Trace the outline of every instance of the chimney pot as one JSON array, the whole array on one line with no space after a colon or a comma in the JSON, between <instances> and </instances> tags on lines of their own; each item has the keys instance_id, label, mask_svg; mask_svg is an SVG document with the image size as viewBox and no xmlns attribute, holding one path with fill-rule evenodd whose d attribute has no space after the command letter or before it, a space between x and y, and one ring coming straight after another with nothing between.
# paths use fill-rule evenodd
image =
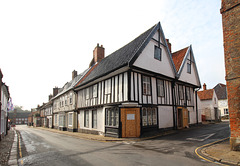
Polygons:
<instances>
[{"instance_id":1,"label":"chimney pot","mask_svg":"<svg viewBox=\"0 0 240 166\"><path fill-rule=\"evenodd\" d=\"M77 71L74 70L72 73L72 81L76 76L77 78Z\"/></svg>"},{"instance_id":2,"label":"chimney pot","mask_svg":"<svg viewBox=\"0 0 240 166\"><path fill-rule=\"evenodd\" d=\"M206 84L204 82L203 86L203 90L207 90Z\"/></svg>"},{"instance_id":3,"label":"chimney pot","mask_svg":"<svg viewBox=\"0 0 240 166\"><path fill-rule=\"evenodd\" d=\"M93 58L91 62L90 63L89 67L90 67L97 62L99 62L103 59L105 55L104 54L105 50L102 44L100 48L99 45L99 43L97 43L97 45L93 51Z\"/></svg>"},{"instance_id":4,"label":"chimney pot","mask_svg":"<svg viewBox=\"0 0 240 166\"><path fill-rule=\"evenodd\" d=\"M171 48L171 42L170 44L169 39L166 39L167 43L170 53L172 53Z\"/></svg>"}]
</instances>

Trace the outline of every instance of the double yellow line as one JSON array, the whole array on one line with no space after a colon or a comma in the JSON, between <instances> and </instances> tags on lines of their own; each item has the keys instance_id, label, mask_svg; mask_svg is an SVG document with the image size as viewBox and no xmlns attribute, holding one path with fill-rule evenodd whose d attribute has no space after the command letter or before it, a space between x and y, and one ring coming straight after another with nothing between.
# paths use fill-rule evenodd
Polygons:
<instances>
[{"instance_id":1,"label":"double yellow line","mask_svg":"<svg viewBox=\"0 0 240 166\"><path fill-rule=\"evenodd\" d=\"M205 158L198 153L198 150L204 147L206 147L212 145L216 143L221 142L230 138L228 137L223 139L207 144L203 145L195 149L195 152L198 156L199 157L204 160L209 162L221 165L226 165L221 163L217 162L214 162L206 158Z\"/></svg>"},{"instance_id":2,"label":"double yellow line","mask_svg":"<svg viewBox=\"0 0 240 166\"><path fill-rule=\"evenodd\" d=\"M21 141L20 134L18 132L18 136L19 146L19 157L22 158L22 154L21 145ZM23 165L23 160L21 158L21 165Z\"/></svg>"}]
</instances>

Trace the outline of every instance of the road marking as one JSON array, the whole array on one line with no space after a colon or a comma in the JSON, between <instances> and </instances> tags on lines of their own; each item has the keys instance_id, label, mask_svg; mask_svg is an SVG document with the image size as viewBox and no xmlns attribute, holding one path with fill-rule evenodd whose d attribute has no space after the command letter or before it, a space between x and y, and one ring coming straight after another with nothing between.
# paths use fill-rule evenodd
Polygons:
<instances>
[{"instance_id":1,"label":"road marking","mask_svg":"<svg viewBox=\"0 0 240 166\"><path fill-rule=\"evenodd\" d=\"M21 144L20 136L19 132L18 134L19 146L19 157L22 158ZM23 165L23 160L21 158L21 165Z\"/></svg>"},{"instance_id":2,"label":"road marking","mask_svg":"<svg viewBox=\"0 0 240 166\"><path fill-rule=\"evenodd\" d=\"M195 149L195 154L196 152L197 156L206 161L217 164L222 165L226 165L218 162L214 162L210 160L205 158L198 153L197 151L201 148L212 145L213 144L223 141L229 138L228 136L227 138L225 138L221 140L216 141L208 144L203 145Z\"/></svg>"},{"instance_id":3,"label":"road marking","mask_svg":"<svg viewBox=\"0 0 240 166\"><path fill-rule=\"evenodd\" d=\"M193 138L188 138L185 140L197 141L202 142L214 135L216 134L214 133L212 134L208 134L197 137Z\"/></svg>"}]
</instances>

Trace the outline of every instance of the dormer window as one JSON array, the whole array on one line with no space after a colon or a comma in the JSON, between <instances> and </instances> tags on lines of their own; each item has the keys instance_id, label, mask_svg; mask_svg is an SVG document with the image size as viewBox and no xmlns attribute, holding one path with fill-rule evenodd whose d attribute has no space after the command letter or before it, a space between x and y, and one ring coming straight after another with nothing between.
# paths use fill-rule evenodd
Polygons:
<instances>
[{"instance_id":1,"label":"dormer window","mask_svg":"<svg viewBox=\"0 0 240 166\"><path fill-rule=\"evenodd\" d=\"M162 60L161 53L162 52L160 47L156 46L155 45L154 54L154 58L160 61Z\"/></svg>"},{"instance_id":2,"label":"dormer window","mask_svg":"<svg viewBox=\"0 0 240 166\"><path fill-rule=\"evenodd\" d=\"M191 62L192 61L188 60L187 65L187 73L191 74Z\"/></svg>"}]
</instances>

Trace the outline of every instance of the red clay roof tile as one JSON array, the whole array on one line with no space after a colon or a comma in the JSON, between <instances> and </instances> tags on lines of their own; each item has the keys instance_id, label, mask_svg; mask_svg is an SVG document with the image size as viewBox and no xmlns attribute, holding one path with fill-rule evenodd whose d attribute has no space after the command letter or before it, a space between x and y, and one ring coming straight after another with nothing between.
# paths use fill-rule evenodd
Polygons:
<instances>
[{"instance_id":1,"label":"red clay roof tile","mask_svg":"<svg viewBox=\"0 0 240 166\"><path fill-rule=\"evenodd\" d=\"M213 89L209 89L209 90L198 91L198 93L197 93L201 101L202 100L211 100L213 97Z\"/></svg>"},{"instance_id":2,"label":"red clay roof tile","mask_svg":"<svg viewBox=\"0 0 240 166\"><path fill-rule=\"evenodd\" d=\"M180 50L173 53L172 54L172 58L175 65L177 71L179 71L181 65L185 55L189 47L185 47L187 48L184 48Z\"/></svg>"}]
</instances>

